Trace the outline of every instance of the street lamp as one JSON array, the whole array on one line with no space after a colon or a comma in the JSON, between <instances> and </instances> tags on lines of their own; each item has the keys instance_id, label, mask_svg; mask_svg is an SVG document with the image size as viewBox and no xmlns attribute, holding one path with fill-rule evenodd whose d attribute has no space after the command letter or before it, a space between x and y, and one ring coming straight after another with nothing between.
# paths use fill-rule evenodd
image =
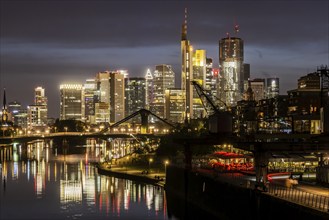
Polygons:
<instances>
[{"instance_id":1,"label":"street lamp","mask_svg":"<svg viewBox=\"0 0 329 220\"><path fill-rule=\"evenodd\" d=\"M164 161L165 169L165 176L166 174L166 168L169 163L169 161L167 160Z\"/></svg>"},{"instance_id":2,"label":"street lamp","mask_svg":"<svg viewBox=\"0 0 329 220\"><path fill-rule=\"evenodd\" d=\"M65 131L65 133L67 133L68 127L64 127Z\"/></svg>"},{"instance_id":3,"label":"street lamp","mask_svg":"<svg viewBox=\"0 0 329 220\"><path fill-rule=\"evenodd\" d=\"M151 167L151 165L152 161L153 163L153 158L150 158L149 161L149 171Z\"/></svg>"}]
</instances>

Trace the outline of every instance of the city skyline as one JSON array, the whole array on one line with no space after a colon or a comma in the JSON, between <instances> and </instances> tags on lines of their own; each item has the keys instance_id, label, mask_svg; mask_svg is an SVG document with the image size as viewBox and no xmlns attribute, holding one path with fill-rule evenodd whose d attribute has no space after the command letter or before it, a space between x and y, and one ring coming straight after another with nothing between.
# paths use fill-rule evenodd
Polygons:
<instances>
[{"instance_id":1,"label":"city skyline","mask_svg":"<svg viewBox=\"0 0 329 220\"><path fill-rule=\"evenodd\" d=\"M180 47L181 25L184 19L184 8L188 7L188 37L194 49L205 49L208 57L213 59L215 69L218 65L218 42L229 32L233 35L234 24L240 24L240 33L237 35L245 41L245 62L251 64L251 78L280 77L280 94L286 94L287 90L296 88L298 78L316 70L317 66L328 63L328 23L329 17L328 1L298 1L280 2L268 1L264 3L257 1L240 2L210 1L179 2L175 1L164 2L160 1L116 2L106 2L100 1L92 2L76 1L16 2L1 1L0 52L0 88L6 87L8 102L16 100L25 106L33 103L33 92L35 87L40 86L44 87L49 101L49 117L59 117L59 84L64 83L84 83L86 79L95 77L95 73L106 70L127 69L131 77L145 76L147 68L154 69L157 64L172 64L176 77L176 85L180 85Z\"/></svg>"}]
</instances>

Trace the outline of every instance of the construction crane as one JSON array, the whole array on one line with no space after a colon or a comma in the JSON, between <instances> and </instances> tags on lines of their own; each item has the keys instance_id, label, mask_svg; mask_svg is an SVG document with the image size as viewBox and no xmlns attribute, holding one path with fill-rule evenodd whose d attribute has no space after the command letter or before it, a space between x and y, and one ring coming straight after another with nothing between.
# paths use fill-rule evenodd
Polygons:
<instances>
[{"instance_id":1,"label":"construction crane","mask_svg":"<svg viewBox=\"0 0 329 220\"><path fill-rule=\"evenodd\" d=\"M232 114L227 110L229 110L225 102L216 97L216 99L220 101L224 104L225 108L225 109L221 110L219 107L214 104L212 100L202 87L197 81L191 81L191 83L194 87L195 88L197 93L201 100L202 104L208 115L209 125L209 132L212 133L232 133ZM210 108L213 112L209 112L204 102L204 98L210 106Z\"/></svg>"}]
</instances>

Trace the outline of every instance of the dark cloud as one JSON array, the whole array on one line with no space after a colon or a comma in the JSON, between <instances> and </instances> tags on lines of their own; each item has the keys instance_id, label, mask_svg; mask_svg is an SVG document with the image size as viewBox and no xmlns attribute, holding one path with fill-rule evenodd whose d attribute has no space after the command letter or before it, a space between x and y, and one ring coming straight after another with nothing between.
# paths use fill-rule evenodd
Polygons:
<instances>
[{"instance_id":1,"label":"dark cloud","mask_svg":"<svg viewBox=\"0 0 329 220\"><path fill-rule=\"evenodd\" d=\"M154 68L155 64L172 64L179 83L180 73L180 41L181 27L184 17L184 8L188 6L188 37L195 48L207 50L208 56L213 58L214 65L218 66L218 41L229 32L234 36L233 27L236 22L240 25L240 31L237 36L243 38L245 46L245 62L250 63L252 77L264 77L264 74L282 76L281 93L296 85L297 78L323 64L328 64L328 39L329 2L324 0L308 1L291 0L287 1L244 1L240 0L226 1L116 1L54 1L1 1L0 8L0 87L18 87L12 90L13 96L22 101L28 99L24 94L33 94L33 88L40 83L45 85L55 117L58 113L58 85L66 80L83 82L87 78L94 77L95 73L107 69L126 69L134 76L143 76L147 68Z\"/></svg>"}]
</instances>

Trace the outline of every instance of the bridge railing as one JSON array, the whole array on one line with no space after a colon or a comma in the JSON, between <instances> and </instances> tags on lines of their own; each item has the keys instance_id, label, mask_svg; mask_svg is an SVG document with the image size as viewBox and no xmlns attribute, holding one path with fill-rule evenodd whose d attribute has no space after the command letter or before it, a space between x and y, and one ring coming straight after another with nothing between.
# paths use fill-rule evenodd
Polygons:
<instances>
[{"instance_id":1,"label":"bridge railing","mask_svg":"<svg viewBox=\"0 0 329 220\"><path fill-rule=\"evenodd\" d=\"M313 208L318 209L322 211L329 212L329 197L317 194L312 193L296 188L290 187L292 188L287 188L287 187L275 184L270 184L268 188L268 193L272 194L281 198L291 201Z\"/></svg>"}]
</instances>

